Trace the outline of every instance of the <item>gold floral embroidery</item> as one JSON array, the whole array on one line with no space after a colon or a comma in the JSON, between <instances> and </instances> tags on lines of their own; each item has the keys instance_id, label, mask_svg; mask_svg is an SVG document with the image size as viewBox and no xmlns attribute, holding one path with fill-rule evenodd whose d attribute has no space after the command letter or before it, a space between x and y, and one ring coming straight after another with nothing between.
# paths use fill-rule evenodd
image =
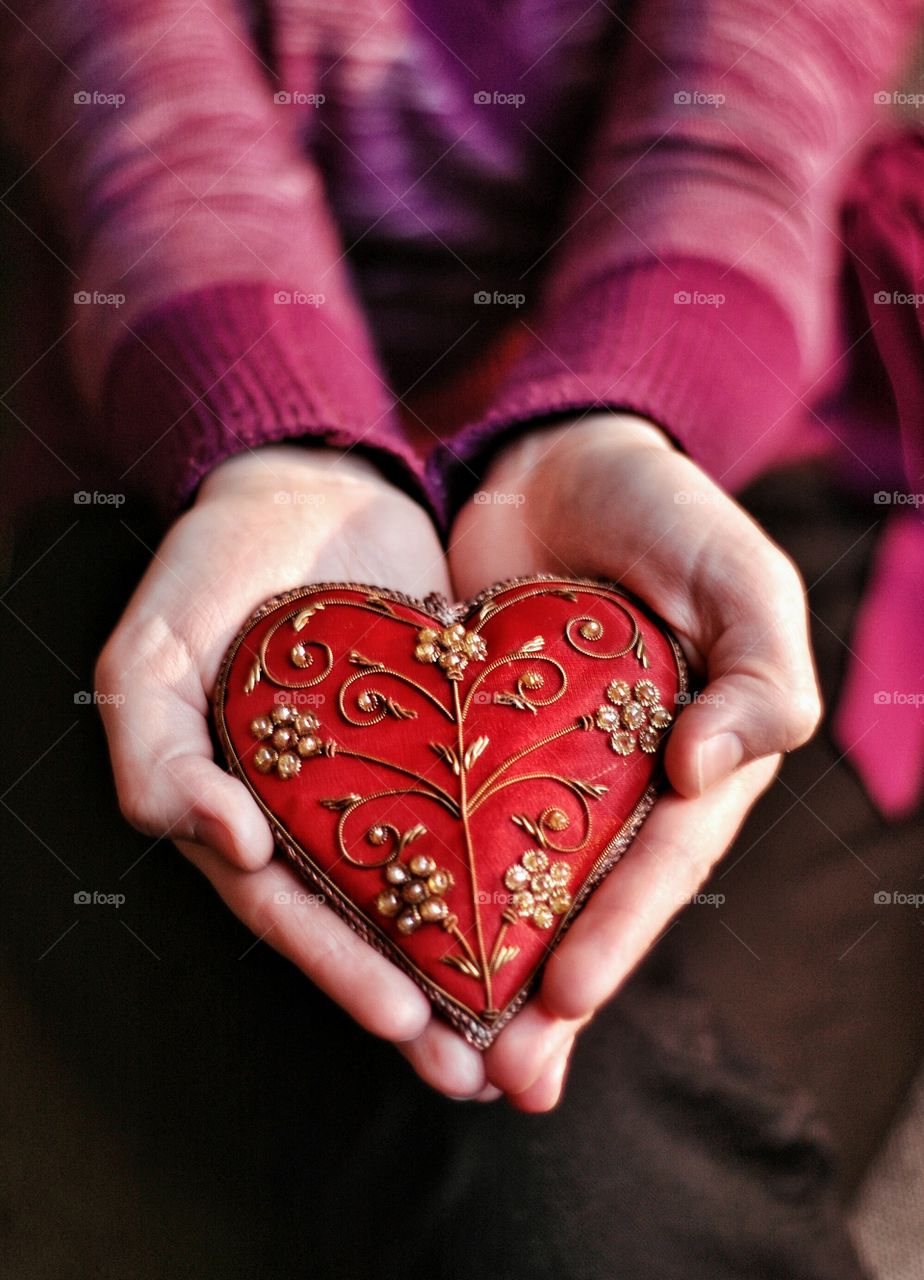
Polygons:
<instances>
[{"instance_id":1,"label":"gold floral embroidery","mask_svg":"<svg viewBox=\"0 0 924 1280\"><path fill-rule=\"evenodd\" d=\"M303 760L322 754L323 744L318 734L320 723L312 713L298 713L290 704L279 704L267 715L257 717L250 724L251 735L260 742L253 756L254 767L263 774L274 772L283 780L288 780L298 775Z\"/></svg>"},{"instance_id":2,"label":"gold floral embroidery","mask_svg":"<svg viewBox=\"0 0 924 1280\"><path fill-rule=\"evenodd\" d=\"M405 935L413 933L425 923L441 924L448 919L449 911L444 896L454 886L453 874L439 866L430 855L418 853L405 862L393 861L383 870L388 887L377 896L376 907L380 914L388 918L394 918L398 930ZM381 843L387 838L385 830L374 826L367 835L371 843Z\"/></svg>"},{"instance_id":3,"label":"gold floral embroidery","mask_svg":"<svg viewBox=\"0 0 924 1280\"><path fill-rule=\"evenodd\" d=\"M451 681L461 680L469 661L484 661L487 655L487 648L483 639L475 631L468 631L459 623L439 631L428 627L419 630L414 656L419 663L437 663Z\"/></svg>"},{"instance_id":4,"label":"gold floral embroidery","mask_svg":"<svg viewBox=\"0 0 924 1280\"><path fill-rule=\"evenodd\" d=\"M657 750L660 732L672 724L672 715L661 705L659 692L653 681L647 679L639 680L632 688L626 680L616 679L606 689L607 702L598 707L595 718L597 728L610 734L610 746L618 754L625 756L631 755L637 747L649 755Z\"/></svg>"},{"instance_id":5,"label":"gold floral embroidery","mask_svg":"<svg viewBox=\"0 0 924 1280\"><path fill-rule=\"evenodd\" d=\"M517 916L529 920L539 928L546 929L553 925L557 916L565 915L572 905L572 896L566 887L571 871L564 861L551 861L544 851L530 848L522 856L519 862L509 866L504 877L504 884L512 894L511 905Z\"/></svg>"}]
</instances>

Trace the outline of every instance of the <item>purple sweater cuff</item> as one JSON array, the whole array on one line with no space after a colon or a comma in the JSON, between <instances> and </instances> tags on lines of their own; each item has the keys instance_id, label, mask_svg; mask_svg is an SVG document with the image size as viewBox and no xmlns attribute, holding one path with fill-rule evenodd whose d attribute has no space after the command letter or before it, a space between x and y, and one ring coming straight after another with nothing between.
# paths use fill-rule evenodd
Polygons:
<instances>
[{"instance_id":1,"label":"purple sweater cuff","mask_svg":"<svg viewBox=\"0 0 924 1280\"><path fill-rule=\"evenodd\" d=\"M365 338L316 306L276 300L291 297L264 283L235 283L215 286L180 296L148 313L117 348L107 370L101 407L109 440L125 487L142 493L166 520L174 517L193 496L201 479L225 457L272 442L307 439L372 455L384 473L428 506L420 461L401 437L388 388L375 371L375 358Z\"/></svg>"},{"instance_id":2,"label":"purple sweater cuff","mask_svg":"<svg viewBox=\"0 0 924 1280\"><path fill-rule=\"evenodd\" d=\"M780 305L759 284L716 263L693 259L632 264L615 274L573 291L553 314L539 317L528 353L515 365L484 417L464 427L429 458L428 470L434 502L442 510L455 510L472 489L471 470L486 461L489 452L525 425L558 416L604 409L629 411L653 420L725 488L737 489L786 452L795 434L799 379L799 350L793 326Z\"/></svg>"}]
</instances>

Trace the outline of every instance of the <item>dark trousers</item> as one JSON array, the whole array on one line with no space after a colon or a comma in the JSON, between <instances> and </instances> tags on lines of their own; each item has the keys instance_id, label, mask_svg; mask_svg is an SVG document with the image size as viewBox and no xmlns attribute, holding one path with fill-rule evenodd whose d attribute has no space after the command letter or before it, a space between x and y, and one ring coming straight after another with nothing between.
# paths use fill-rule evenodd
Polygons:
<instances>
[{"instance_id":1,"label":"dark trousers","mask_svg":"<svg viewBox=\"0 0 924 1280\"><path fill-rule=\"evenodd\" d=\"M922 913L909 906L875 904L877 890L920 890L922 824L884 825L825 732L790 759L705 891L726 895L723 906L692 905L673 924L620 997L601 1013L578 1045L564 1103L547 1117L443 1100L418 1083L397 1053L363 1033L264 944L257 944L171 846L130 832L118 815L98 715L76 696L90 689L93 660L141 571L155 532L140 511L50 505L21 525L3 599L4 765L2 819L4 1048L3 1249L10 1280L164 1279L267 1280L385 1277L586 1277L590 1280L722 1280L726 1277L850 1280L860 1274L843 1225L843 1200L861 1175L923 1055ZM839 688L853 616L876 542L875 511L844 499L820 472L800 468L768 478L748 495L748 505L799 563L809 585L817 656L829 703ZM81 891L125 895L122 905L74 903Z\"/></svg>"}]
</instances>

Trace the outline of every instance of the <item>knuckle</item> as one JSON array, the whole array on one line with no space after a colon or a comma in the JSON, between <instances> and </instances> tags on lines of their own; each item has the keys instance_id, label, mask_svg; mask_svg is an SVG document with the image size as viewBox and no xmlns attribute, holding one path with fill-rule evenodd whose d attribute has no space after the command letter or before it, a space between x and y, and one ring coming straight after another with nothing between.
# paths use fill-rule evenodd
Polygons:
<instances>
[{"instance_id":1,"label":"knuckle","mask_svg":"<svg viewBox=\"0 0 924 1280\"><path fill-rule=\"evenodd\" d=\"M116 682L117 662L111 642L107 642L97 659L94 670L93 681L96 691L102 693L111 692Z\"/></svg>"},{"instance_id":2,"label":"knuckle","mask_svg":"<svg viewBox=\"0 0 924 1280\"><path fill-rule=\"evenodd\" d=\"M766 540L760 562L760 578L762 589L775 608L804 609L805 587L801 574L792 560L779 548Z\"/></svg>"},{"instance_id":3,"label":"knuckle","mask_svg":"<svg viewBox=\"0 0 924 1280\"><path fill-rule=\"evenodd\" d=\"M123 817L132 827L149 836L157 836L163 834L156 821L156 815L149 796L143 787L133 784L127 784L123 781L117 783L117 792L120 811Z\"/></svg>"},{"instance_id":4,"label":"knuckle","mask_svg":"<svg viewBox=\"0 0 924 1280\"><path fill-rule=\"evenodd\" d=\"M822 716L822 703L817 689L813 686L790 691L787 697L784 719L784 727L787 750L802 745L811 738L818 726Z\"/></svg>"}]
</instances>

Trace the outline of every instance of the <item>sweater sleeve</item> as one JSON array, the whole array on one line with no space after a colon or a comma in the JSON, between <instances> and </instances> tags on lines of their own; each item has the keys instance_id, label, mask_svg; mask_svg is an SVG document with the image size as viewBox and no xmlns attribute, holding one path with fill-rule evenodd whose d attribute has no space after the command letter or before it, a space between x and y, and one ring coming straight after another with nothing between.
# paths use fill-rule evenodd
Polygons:
<instances>
[{"instance_id":1,"label":"sweater sleeve","mask_svg":"<svg viewBox=\"0 0 924 1280\"><path fill-rule=\"evenodd\" d=\"M224 456L265 442L305 436L370 451L419 497L419 467L400 433L392 401L346 277L339 243L318 173L298 145L313 110L273 93L270 69L262 64L233 0L190 5L184 0L12 0L1 12L0 107L7 137L34 169L63 239L73 297L67 338L75 384L92 408L93 432L126 485L142 491L168 516L189 499L201 477Z\"/></svg>"},{"instance_id":2,"label":"sweater sleeve","mask_svg":"<svg viewBox=\"0 0 924 1280\"><path fill-rule=\"evenodd\" d=\"M451 508L471 489L471 469L511 431L543 418L604 408L628 410L653 419L726 487L738 487L790 448L800 400L830 377L837 347L835 300L841 251L837 211L846 176L888 112L902 51L924 10L920 0L821 0L792 5L786 0L652 0L636 7L637 20L627 30L601 124L582 172L573 174L577 197L550 257L551 265L536 312L523 318L517 357L494 385L490 403L431 458L433 483Z\"/></svg>"}]
</instances>

